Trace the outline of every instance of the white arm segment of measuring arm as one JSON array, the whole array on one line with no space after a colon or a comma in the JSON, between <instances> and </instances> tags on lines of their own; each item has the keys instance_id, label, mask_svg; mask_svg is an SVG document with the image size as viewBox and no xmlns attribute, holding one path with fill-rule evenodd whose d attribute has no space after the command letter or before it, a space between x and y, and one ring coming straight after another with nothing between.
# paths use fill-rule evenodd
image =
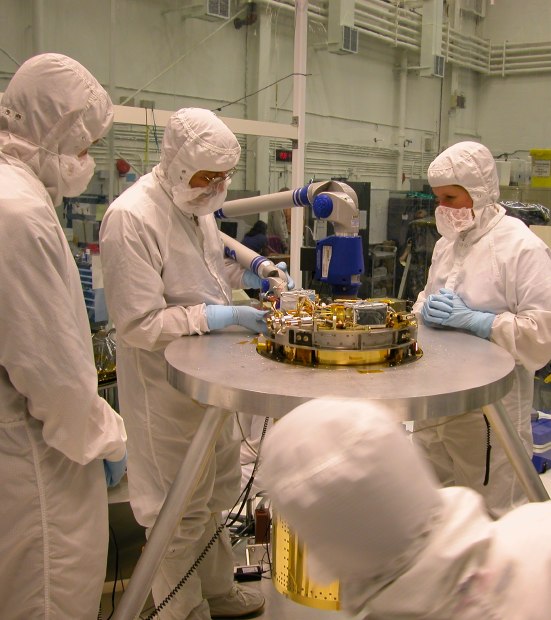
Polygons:
<instances>
[{"instance_id":1,"label":"white arm segment of measuring arm","mask_svg":"<svg viewBox=\"0 0 551 620\"><path fill-rule=\"evenodd\" d=\"M292 207L311 207L315 218L331 222L335 231L334 235L318 241L316 245L316 279L331 285L336 294L357 294L360 282L360 276L364 269L361 242L359 235L359 210L357 196L353 189L344 183L336 181L325 181L310 184L294 190L247 198L226 202L214 215L219 219L261 213ZM224 242L229 249L225 252L245 267L263 278L259 271L271 269L270 265L262 265L267 262L275 267L271 261L252 252L255 258L242 252L245 247L224 235Z\"/></svg>"}]
</instances>

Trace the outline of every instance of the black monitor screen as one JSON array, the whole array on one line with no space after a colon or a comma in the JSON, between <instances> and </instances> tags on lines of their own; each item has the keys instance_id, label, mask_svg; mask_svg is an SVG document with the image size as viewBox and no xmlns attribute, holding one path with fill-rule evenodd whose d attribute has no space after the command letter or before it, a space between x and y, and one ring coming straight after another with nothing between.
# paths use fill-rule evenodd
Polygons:
<instances>
[{"instance_id":1,"label":"black monitor screen","mask_svg":"<svg viewBox=\"0 0 551 620\"><path fill-rule=\"evenodd\" d=\"M222 232L235 239L237 238L238 228L238 222L220 221L220 229Z\"/></svg>"}]
</instances>

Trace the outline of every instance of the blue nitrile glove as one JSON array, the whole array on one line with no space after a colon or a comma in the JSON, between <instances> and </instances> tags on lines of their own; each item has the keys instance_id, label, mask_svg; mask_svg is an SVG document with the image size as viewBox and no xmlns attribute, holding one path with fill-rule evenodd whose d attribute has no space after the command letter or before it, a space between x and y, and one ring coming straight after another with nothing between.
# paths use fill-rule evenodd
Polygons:
<instances>
[{"instance_id":1,"label":"blue nitrile glove","mask_svg":"<svg viewBox=\"0 0 551 620\"><path fill-rule=\"evenodd\" d=\"M285 262L281 262L276 264L276 267L287 278L287 288L289 291L294 289L295 285L294 281L291 277L287 270L287 265Z\"/></svg>"},{"instance_id":2,"label":"blue nitrile glove","mask_svg":"<svg viewBox=\"0 0 551 620\"><path fill-rule=\"evenodd\" d=\"M206 312L207 322L210 331L220 329L232 325L239 325L247 328L255 333L267 334L267 326L265 320L266 311L258 310L250 306L235 306L213 305L206 305Z\"/></svg>"},{"instance_id":3,"label":"blue nitrile glove","mask_svg":"<svg viewBox=\"0 0 551 620\"><path fill-rule=\"evenodd\" d=\"M242 281L242 285L244 289L262 289L262 285L263 281L259 276L250 270L246 270L243 274Z\"/></svg>"},{"instance_id":4,"label":"blue nitrile glove","mask_svg":"<svg viewBox=\"0 0 551 620\"><path fill-rule=\"evenodd\" d=\"M452 301L453 305L451 314L442 321L442 326L467 330L482 338L489 338L492 325L496 315L492 313L474 310L469 308L458 295L454 294Z\"/></svg>"},{"instance_id":5,"label":"blue nitrile glove","mask_svg":"<svg viewBox=\"0 0 551 620\"><path fill-rule=\"evenodd\" d=\"M424 302L421 314L423 321L426 325L433 326L441 326L444 320L448 318L452 313L453 305L452 299L454 294L452 291L445 289L440 289L439 293L429 295Z\"/></svg>"},{"instance_id":6,"label":"blue nitrile glove","mask_svg":"<svg viewBox=\"0 0 551 620\"><path fill-rule=\"evenodd\" d=\"M119 484L126 471L127 459L127 455L126 451L124 456L121 460L117 461L112 461L105 459L103 461L106 480L108 487L113 487Z\"/></svg>"}]
</instances>

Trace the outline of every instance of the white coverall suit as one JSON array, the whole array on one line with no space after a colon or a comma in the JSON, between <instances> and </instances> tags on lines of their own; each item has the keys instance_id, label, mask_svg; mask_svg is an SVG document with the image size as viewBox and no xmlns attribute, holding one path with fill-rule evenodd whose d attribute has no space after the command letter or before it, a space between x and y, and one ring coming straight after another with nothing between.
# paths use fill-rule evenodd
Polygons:
<instances>
[{"instance_id":1,"label":"white coverall suit","mask_svg":"<svg viewBox=\"0 0 551 620\"><path fill-rule=\"evenodd\" d=\"M44 54L24 62L6 89L0 107L0 320L0 468L3 474L0 495L0 615L3 620L27 620L96 619L105 575L108 545L107 485L102 458L116 461L124 457L126 436L122 419L98 394L90 330L78 270L54 208L74 185L61 171L59 153L72 159L106 133L112 122L112 104L101 86L79 63L59 54Z\"/></svg>"},{"instance_id":2,"label":"white coverall suit","mask_svg":"<svg viewBox=\"0 0 551 620\"><path fill-rule=\"evenodd\" d=\"M392 409L379 401L352 401L321 399L302 404L275 424L263 446L260 470L274 508L305 545L309 578L323 585L339 579L341 608L358 620L548 620L551 607L551 591L547 578L551 569L550 502L525 504L493 522L488 515L481 496L471 489L460 487L438 489L433 471L393 417Z\"/></svg>"},{"instance_id":3,"label":"white coverall suit","mask_svg":"<svg viewBox=\"0 0 551 620\"><path fill-rule=\"evenodd\" d=\"M496 202L499 197L499 181L493 157L486 147L478 143L464 142L450 147L434 160L428 169L428 180L432 187L459 185L466 189L473 201L474 227L463 233L454 241L442 237L436 243L425 289L419 295L413 309L416 313L420 312L427 297L443 288L450 289L459 295L470 309L496 314L489 339L507 350L516 360L514 384L511 390L501 401L528 451L532 453L531 413L533 400L534 372L548 362L551 356L551 251L522 221L506 215L503 207ZM488 483L485 487L487 425L479 409L468 414L414 423L413 438L426 452L442 484L456 484L473 488L484 496L491 515L500 516L513 507L526 502L526 496L501 445L492 432Z\"/></svg>"},{"instance_id":4,"label":"white coverall suit","mask_svg":"<svg viewBox=\"0 0 551 620\"><path fill-rule=\"evenodd\" d=\"M121 195L107 210L100 232L101 253L108 310L117 330L117 372L120 406L128 434L128 471L130 502L137 521L148 529L152 527L202 419L205 408L168 384L164 350L169 343L183 336L201 335L209 331L204 304L231 304L232 288L242 288L243 268L233 261L224 260L222 241L212 212L220 207L226 195L226 189L207 201L208 215L193 216L193 198L199 192L189 189L189 179L200 170L228 171L238 163L240 148L236 138L226 126L209 111L192 110L191 115L182 110L173 115L165 131L160 164ZM240 479L239 442L233 435L234 418L229 414L211 458L153 582L153 595L157 606L183 576L203 550L220 522L220 512L233 506L238 497ZM227 593L233 585L233 554L227 533L225 529L216 543L177 595L159 615L164 619L211 618L205 599Z\"/></svg>"}]
</instances>

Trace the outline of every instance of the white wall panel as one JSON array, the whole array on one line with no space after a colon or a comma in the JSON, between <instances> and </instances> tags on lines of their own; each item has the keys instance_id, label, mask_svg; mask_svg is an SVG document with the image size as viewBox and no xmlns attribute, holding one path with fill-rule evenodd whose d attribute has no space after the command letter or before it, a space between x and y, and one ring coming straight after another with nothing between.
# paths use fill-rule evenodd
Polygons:
<instances>
[{"instance_id":1,"label":"white wall panel","mask_svg":"<svg viewBox=\"0 0 551 620\"><path fill-rule=\"evenodd\" d=\"M134 98L137 106L142 99L154 101L156 109L173 110L190 104L220 110L221 116L253 119L288 124L292 116L292 77L283 79L293 72L293 13L287 8L261 1L256 4L271 25L269 63L264 63L256 87L272 85L263 94L264 104L250 107L244 97L254 98L248 70L254 70L256 58L250 56L251 41L260 34L258 23L236 29L230 22L183 19L182 0L117 0L116 31L116 52L112 60L115 77L115 103L146 85ZM319 176L333 169L355 180L371 180L373 187L393 189L399 108L399 48L361 33L358 54L338 55L326 51L327 28L321 16L309 22L308 73L306 111L306 141L314 146L306 152L306 170ZM421 174L439 146L446 146L448 132L452 140L480 138L495 153L551 147L551 72L510 77L486 77L467 69L456 69L453 77L448 64L445 80L419 77L415 69L408 73L404 165L406 177ZM46 49L65 53L82 62L106 85L109 77L109 0L49 0L44 3L43 39ZM551 42L551 2L547 0L495 0L494 4L486 3L486 18L479 24L462 17L466 32L478 32L495 44L505 40L516 42ZM9 56L21 61L32 55L32 1L2 0L2 19L0 23L0 92L16 67ZM278 187L290 175L270 160L270 186ZM450 108L450 93L456 90L465 97L465 108ZM363 146L369 151L344 153L333 145ZM407 61L413 66L420 61L412 50ZM433 139L433 152L423 149L427 138ZM244 4L232 0L234 9Z\"/></svg>"}]
</instances>

